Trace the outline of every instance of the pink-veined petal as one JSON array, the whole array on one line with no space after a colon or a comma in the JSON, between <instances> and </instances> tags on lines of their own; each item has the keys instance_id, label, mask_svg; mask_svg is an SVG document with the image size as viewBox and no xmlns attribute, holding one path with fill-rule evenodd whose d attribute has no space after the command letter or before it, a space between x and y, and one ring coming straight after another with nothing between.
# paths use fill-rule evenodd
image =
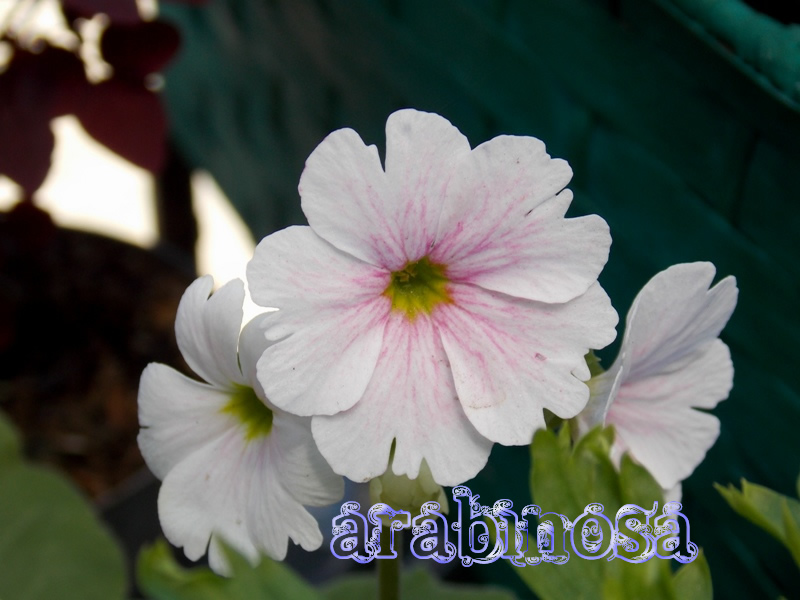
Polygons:
<instances>
[{"instance_id":1,"label":"pink-veined petal","mask_svg":"<svg viewBox=\"0 0 800 600\"><path fill-rule=\"evenodd\" d=\"M324 506L341 500L344 492L344 483L341 476L335 474L318 450L311 432L311 417L299 417L277 411L274 416L274 433L277 443L281 450L281 462L276 466L282 482L293 498L305 506Z\"/></svg>"},{"instance_id":2,"label":"pink-veined petal","mask_svg":"<svg viewBox=\"0 0 800 600\"><path fill-rule=\"evenodd\" d=\"M457 485L475 476L486 463L492 443L477 432L465 415L456 395L449 363L434 325L428 316L420 315L411 323L404 315L394 313L387 324L382 353L371 381L362 399L348 411L329 417L313 417L312 430L321 451L335 470L356 481L364 481L381 475L387 469L392 441L396 440L393 469L396 474L417 478L422 459L426 460L435 481L441 485Z\"/></svg>"},{"instance_id":3,"label":"pink-veined petal","mask_svg":"<svg viewBox=\"0 0 800 600\"><path fill-rule=\"evenodd\" d=\"M371 377L380 351L385 321L390 310L391 300L382 294L389 282L390 274L341 252L317 236L307 227L293 227L268 236L259 244L247 270L252 297L257 304L280 308L277 312L267 314L263 321L267 338L280 342L266 349L258 363L258 378L269 400L277 406L297 415L332 414L349 408L362 396Z\"/></svg>"},{"instance_id":4,"label":"pink-veined petal","mask_svg":"<svg viewBox=\"0 0 800 600\"><path fill-rule=\"evenodd\" d=\"M709 409L713 408L721 401L728 397L733 384L733 366L728 348L720 339L716 339L694 353L690 353L687 361L680 367L674 370L636 379L623 376L622 383L616 395L615 402L632 402L641 403L644 411L650 403L667 403L675 407L683 406Z\"/></svg>"},{"instance_id":5,"label":"pink-veined petal","mask_svg":"<svg viewBox=\"0 0 800 600\"><path fill-rule=\"evenodd\" d=\"M563 419L573 417L585 407L590 390L581 380L590 377L584 357L588 350L601 348L613 341L617 316L602 288L596 283L582 296L565 304L549 305L516 298L466 285L452 284L450 288L454 304L440 305L434 317L453 370L456 390L467 415L478 431L491 440L507 445L529 444L536 429L544 427L543 409L547 408Z\"/></svg>"},{"instance_id":6,"label":"pink-veined petal","mask_svg":"<svg viewBox=\"0 0 800 600\"><path fill-rule=\"evenodd\" d=\"M179 348L184 358L193 371L208 382L222 388L228 388L232 382L245 383L237 362L237 349L243 313L244 289L242 281L237 279L227 283L209 297L213 286L213 279L210 275L199 278L188 287L180 302L176 319L176 335Z\"/></svg>"},{"instance_id":7,"label":"pink-veined petal","mask_svg":"<svg viewBox=\"0 0 800 600\"><path fill-rule=\"evenodd\" d=\"M715 271L713 264L704 262L675 265L659 273L650 280L638 294L628 314L623 344L629 381L641 379L650 375L674 370L692 360L695 351L717 338L729 319L736 305L738 293L735 277L728 276L709 290Z\"/></svg>"},{"instance_id":8,"label":"pink-veined petal","mask_svg":"<svg viewBox=\"0 0 800 600\"><path fill-rule=\"evenodd\" d=\"M435 234L447 184L460 159L469 152L469 144L465 137L445 119L437 115L411 110L394 112L387 121L386 130L387 145L386 172L382 168L376 146L366 146L356 132L346 129L335 131L325 138L309 157L301 177L299 188L304 213L315 232L336 247L364 261L393 271L398 270L409 260L417 260L424 255Z\"/></svg>"},{"instance_id":9,"label":"pink-veined petal","mask_svg":"<svg viewBox=\"0 0 800 600\"><path fill-rule=\"evenodd\" d=\"M439 115L407 109L395 112L388 118L386 126L386 173L389 194L385 208L396 231L406 260L414 261L428 254L436 235L440 214L444 205L447 188L459 165L470 153L470 146L466 137L448 121ZM405 264L391 265L391 270L396 270Z\"/></svg>"},{"instance_id":10,"label":"pink-veined petal","mask_svg":"<svg viewBox=\"0 0 800 600\"><path fill-rule=\"evenodd\" d=\"M273 436L246 442L239 428L231 428L227 434L199 449L176 466L164 480L159 497L159 514L164 534L171 543L183 548L187 557L195 561L205 553L212 535L220 537L254 563L260 551L277 560L285 558L289 537L309 551L318 548L323 540L316 521L283 487L276 465L281 459L281 451ZM224 571L224 564L217 548L212 548L214 566Z\"/></svg>"},{"instance_id":11,"label":"pink-veined petal","mask_svg":"<svg viewBox=\"0 0 800 600\"><path fill-rule=\"evenodd\" d=\"M607 259L611 241L607 225L603 219L595 215L565 220L564 215L572 199L572 192L564 189L573 173L564 160L550 158L542 142L530 137L500 136L478 146L461 165L447 191L448 198L440 219L436 244L431 256L434 262L447 265L449 278L514 296L544 302L562 303L581 295L595 282Z\"/></svg>"},{"instance_id":12,"label":"pink-veined petal","mask_svg":"<svg viewBox=\"0 0 800 600\"><path fill-rule=\"evenodd\" d=\"M669 489L690 475L703 459L719 435L719 420L712 415L681 405L676 405L668 401L640 402L626 402L622 396L624 389L623 385L617 398L609 407L605 422L614 426L621 447L626 450L650 472L663 489Z\"/></svg>"},{"instance_id":13,"label":"pink-veined petal","mask_svg":"<svg viewBox=\"0 0 800 600\"><path fill-rule=\"evenodd\" d=\"M186 377L170 367L160 364L152 363L145 368L140 381L138 400L139 420L141 428L138 438L139 447L149 468L162 481L173 467L199 448L223 434L232 425L220 412L230 398L229 393Z\"/></svg>"}]
</instances>

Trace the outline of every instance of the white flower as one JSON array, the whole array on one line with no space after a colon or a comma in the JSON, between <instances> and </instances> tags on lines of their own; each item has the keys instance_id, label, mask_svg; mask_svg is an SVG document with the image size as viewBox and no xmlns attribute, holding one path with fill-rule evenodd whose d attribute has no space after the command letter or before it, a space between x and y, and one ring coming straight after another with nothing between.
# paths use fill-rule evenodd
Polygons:
<instances>
[{"instance_id":1,"label":"white flower","mask_svg":"<svg viewBox=\"0 0 800 600\"><path fill-rule=\"evenodd\" d=\"M572 171L564 160L551 159L541 141L528 137L500 136L471 150L468 140L442 116L405 109L391 115L387 121L385 170L374 146L368 146L349 128L332 132L309 157L298 188L310 227L292 227L263 239L248 267L248 282L255 302L281 309L265 318L267 337L279 342L267 350L258 364L259 378L272 402L294 414L314 416L312 430L320 450L336 471L360 482L384 474L394 439L393 473L415 479L424 458L437 484L454 485L473 477L485 465L492 443L529 444L536 429L544 426L543 408L563 417L575 416L588 402L586 351L612 342L618 317L596 279L607 259L610 240L607 224L598 216L564 219L573 194L565 188Z\"/></svg>"},{"instance_id":2,"label":"white flower","mask_svg":"<svg viewBox=\"0 0 800 600\"><path fill-rule=\"evenodd\" d=\"M715 267L706 261L672 266L651 279L638 294L627 316L626 327L619 355L609 370L591 380L592 399L577 420L581 435L599 423L614 426L616 433L612 452L617 461L626 450L651 473L661 486L673 496L680 493L676 486L693 472L719 435L719 422L716 417L696 409L711 409L727 397L732 386L733 368L728 348L718 337L734 310L738 293L735 278L730 275L711 288Z\"/></svg>"},{"instance_id":3,"label":"white flower","mask_svg":"<svg viewBox=\"0 0 800 600\"><path fill-rule=\"evenodd\" d=\"M269 344L258 327L263 315L250 322L240 334L244 288L240 279L229 282L209 298L214 280L208 276L196 280L186 291L179 306L176 322L177 341L187 364L208 383L197 382L164 365L151 363L142 374L139 392L140 448L149 468L163 481L158 504L162 528L169 542L184 549L186 556L195 561L208 551L211 568L222 573L227 567L219 543L220 538L255 563L262 552L278 560L285 558L289 537L308 551L319 547L323 539L316 521L303 506L320 506L337 501L343 495L343 480L334 474L317 450L310 432L310 420L282 412L268 401L255 377L257 359Z\"/></svg>"}]
</instances>

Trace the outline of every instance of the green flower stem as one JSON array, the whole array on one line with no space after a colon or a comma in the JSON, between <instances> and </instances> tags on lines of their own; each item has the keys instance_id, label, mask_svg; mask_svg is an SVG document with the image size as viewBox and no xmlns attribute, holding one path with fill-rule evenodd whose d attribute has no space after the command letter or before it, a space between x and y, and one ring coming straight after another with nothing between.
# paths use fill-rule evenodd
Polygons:
<instances>
[{"instance_id":1,"label":"green flower stem","mask_svg":"<svg viewBox=\"0 0 800 600\"><path fill-rule=\"evenodd\" d=\"M402 548L403 544L402 535L402 531L395 531L394 548L398 555L395 559L383 559L378 561L378 596L379 600L400 600L400 567L402 559ZM389 539L387 534L384 539Z\"/></svg>"}]
</instances>

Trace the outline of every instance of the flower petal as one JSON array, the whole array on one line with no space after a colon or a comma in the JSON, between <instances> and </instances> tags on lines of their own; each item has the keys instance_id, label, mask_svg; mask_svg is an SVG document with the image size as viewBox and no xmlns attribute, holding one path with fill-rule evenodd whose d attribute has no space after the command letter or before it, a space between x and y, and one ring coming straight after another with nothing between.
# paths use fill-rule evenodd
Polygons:
<instances>
[{"instance_id":1,"label":"flower petal","mask_svg":"<svg viewBox=\"0 0 800 600\"><path fill-rule=\"evenodd\" d=\"M428 254L437 232L438 224L450 180L460 164L470 153L470 146L466 137L446 119L436 114L407 109L395 112L388 118L386 126L386 173L389 193L386 209L392 223L395 227L406 261L415 261ZM405 263L400 263L389 270L396 270Z\"/></svg>"},{"instance_id":2,"label":"flower petal","mask_svg":"<svg viewBox=\"0 0 800 600\"><path fill-rule=\"evenodd\" d=\"M344 483L342 477L335 474L317 448L311 432L311 418L296 416L281 412L275 412L274 427L275 443L281 448L281 460L277 467L281 481L293 498L305 506L324 506L341 500L344 493Z\"/></svg>"},{"instance_id":3,"label":"flower petal","mask_svg":"<svg viewBox=\"0 0 800 600\"><path fill-rule=\"evenodd\" d=\"M221 537L235 549L255 562L260 551L279 561L285 557L289 537L309 551L318 548L323 540L316 521L283 487L275 465L280 461L280 449L272 436L247 443L238 428L231 428L227 434L199 449L175 467L164 480L159 497L159 514L164 534L171 543L183 548L187 557L194 561L205 553L212 535ZM212 566L225 570L218 547L213 545Z\"/></svg>"},{"instance_id":4,"label":"flower petal","mask_svg":"<svg viewBox=\"0 0 800 600\"><path fill-rule=\"evenodd\" d=\"M152 363L145 368L140 381L138 400L139 419L141 428L138 438L139 447L149 468L162 481L173 467L199 448L220 436L230 427L230 422L219 413L229 399L228 393L186 377L170 367L160 364Z\"/></svg>"},{"instance_id":5,"label":"flower petal","mask_svg":"<svg viewBox=\"0 0 800 600\"><path fill-rule=\"evenodd\" d=\"M208 382L222 388L229 388L232 383L245 383L237 362L237 349L243 313L244 289L242 281L237 279L227 283L209 297L213 284L213 278L205 275L193 282L187 289L180 302L176 319L176 335L179 348L184 358L193 371Z\"/></svg>"},{"instance_id":6,"label":"flower petal","mask_svg":"<svg viewBox=\"0 0 800 600\"><path fill-rule=\"evenodd\" d=\"M250 386L254 388L259 396L263 395L263 390L257 379L257 364L266 349L274 343L266 338L265 331L266 321L269 313L264 313L256 316L248 322L242 330L239 341L239 362L243 376Z\"/></svg>"},{"instance_id":7,"label":"flower petal","mask_svg":"<svg viewBox=\"0 0 800 600\"><path fill-rule=\"evenodd\" d=\"M613 341L617 316L602 288L596 283L582 296L566 304L549 305L507 296L472 286L455 284L449 286L454 303L438 307L434 317L452 367L456 389L467 415L478 431L491 440L507 445L529 445L536 429L544 426L543 407L563 418L572 418L585 406L589 396L589 389L580 379L588 379L589 374L584 357L588 350L600 348Z\"/></svg>"},{"instance_id":8,"label":"flower petal","mask_svg":"<svg viewBox=\"0 0 800 600\"><path fill-rule=\"evenodd\" d=\"M307 227L293 227L268 236L259 244L247 270L252 297L257 304L280 308L277 312L267 314L263 321L267 338L282 341L266 349L258 364L258 377L269 400L279 407L298 415L333 414L351 407L364 393L377 361L383 337L384 322L390 310L391 301L382 294L389 282L389 274L341 252L317 236Z\"/></svg>"},{"instance_id":9,"label":"flower petal","mask_svg":"<svg viewBox=\"0 0 800 600\"><path fill-rule=\"evenodd\" d=\"M303 211L315 232L336 247L364 261L393 271L398 270L407 262L423 257L434 236L448 180L460 158L469 152L469 142L450 123L440 116L411 110L402 110L391 115L386 126L387 148L386 173L382 168L376 146L366 146L355 131L348 129L335 131L323 140L307 160L299 185Z\"/></svg>"},{"instance_id":10,"label":"flower petal","mask_svg":"<svg viewBox=\"0 0 800 600\"><path fill-rule=\"evenodd\" d=\"M600 424L605 424L607 411L610 404L616 397L624 376L624 370L621 360L617 360L610 369L592 378L587 384L590 391L590 397L585 408L576 416L575 421L579 436L583 436L596 426Z\"/></svg>"},{"instance_id":11,"label":"flower petal","mask_svg":"<svg viewBox=\"0 0 800 600\"><path fill-rule=\"evenodd\" d=\"M638 294L629 312L622 346L625 353L629 381L641 379L650 375L674 370L691 361L695 351L717 338L729 319L736 305L738 293L735 277L728 276L709 290L715 271L713 264L705 262L696 262L672 266L653 277Z\"/></svg>"},{"instance_id":12,"label":"flower petal","mask_svg":"<svg viewBox=\"0 0 800 600\"><path fill-rule=\"evenodd\" d=\"M435 481L441 485L457 485L475 476L486 463L492 443L477 432L467 418L456 396L449 364L437 332L430 318L420 314L412 323L405 315L394 313L387 324L382 352L369 386L360 401L351 409L331 417L313 417L312 431L322 453L336 471L356 481L364 481L382 475L387 469L392 441L396 440L393 468L394 473L414 479L418 476L421 460L426 460Z\"/></svg>"},{"instance_id":13,"label":"flower petal","mask_svg":"<svg viewBox=\"0 0 800 600\"><path fill-rule=\"evenodd\" d=\"M663 402L675 407L683 406L710 409L729 396L733 383L733 366L728 348L720 339L715 339L708 345L690 354L682 367L672 371L659 373L648 377L632 379L624 375L614 402L649 404Z\"/></svg>"},{"instance_id":14,"label":"flower petal","mask_svg":"<svg viewBox=\"0 0 800 600\"><path fill-rule=\"evenodd\" d=\"M542 302L562 303L581 295L594 283L607 260L611 241L607 224L597 215L565 220L564 215L572 199L572 192L564 189L573 173L566 161L550 158L542 142L532 137L500 136L478 146L463 163L447 190L447 201L439 222L439 231L431 258L435 262L447 265L449 278L515 296Z\"/></svg>"},{"instance_id":15,"label":"flower petal","mask_svg":"<svg viewBox=\"0 0 800 600\"><path fill-rule=\"evenodd\" d=\"M690 475L703 459L719 435L719 420L712 415L667 401L647 402L626 402L620 396L608 408L607 423L614 425L620 445L625 449L650 472L663 489L668 490Z\"/></svg>"}]
</instances>

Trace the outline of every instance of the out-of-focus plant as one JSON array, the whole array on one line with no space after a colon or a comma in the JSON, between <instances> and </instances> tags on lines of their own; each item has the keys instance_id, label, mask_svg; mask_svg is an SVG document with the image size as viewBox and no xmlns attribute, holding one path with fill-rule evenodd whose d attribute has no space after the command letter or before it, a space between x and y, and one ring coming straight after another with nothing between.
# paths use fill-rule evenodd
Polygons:
<instances>
[{"instance_id":1,"label":"out-of-focus plant","mask_svg":"<svg viewBox=\"0 0 800 600\"><path fill-rule=\"evenodd\" d=\"M61 25L59 35L46 37L31 23L44 2L40 0L20 0L9 10L0 26L0 40L7 60L0 66L0 140L0 173L9 177L21 186L25 198L29 198L41 185L49 170L54 143L50 123L53 118L73 114L93 138L136 165L155 173L162 168L166 155L167 121L158 90L163 84L158 73L166 66L179 47L179 34L172 25L141 16L135 0L65 0L55 3L57 21ZM199 4L203 0L184 0Z\"/></svg>"},{"instance_id":2,"label":"out-of-focus plant","mask_svg":"<svg viewBox=\"0 0 800 600\"><path fill-rule=\"evenodd\" d=\"M0 413L0 597L19 600L39 600L49 598L68 600L112 600L122 598L126 586L122 554L112 537L96 519L89 505L62 476L48 469L32 465L22 459L18 435L10 423Z\"/></svg>"},{"instance_id":3,"label":"out-of-focus plant","mask_svg":"<svg viewBox=\"0 0 800 600\"><path fill-rule=\"evenodd\" d=\"M558 434L548 430L538 431L531 447L532 467L530 479L531 493L535 503L544 510L555 507L569 515L580 515L587 503L596 502L613 510L624 505L652 506L654 501L663 502L663 492L657 480L643 467L634 462L627 454L618 459L619 469L615 468L613 454L614 435L611 428L595 427L574 444L570 442L569 426L565 425ZM634 564L620 560L571 560L565 564L540 564L536 568L513 569L542 600L555 600L568 597L603 600L623 600L629 598L646 598L662 600L709 600L713 597L710 570L701 552L693 561L683 565L674 575L667 560L655 560Z\"/></svg>"},{"instance_id":4,"label":"out-of-focus plant","mask_svg":"<svg viewBox=\"0 0 800 600\"><path fill-rule=\"evenodd\" d=\"M800 569L800 500L780 494L770 489L741 479L741 490L730 484L727 488L715 483L716 488L734 511L767 532L780 542L789 550L795 563ZM800 479L798 479L797 488L800 497Z\"/></svg>"}]
</instances>

